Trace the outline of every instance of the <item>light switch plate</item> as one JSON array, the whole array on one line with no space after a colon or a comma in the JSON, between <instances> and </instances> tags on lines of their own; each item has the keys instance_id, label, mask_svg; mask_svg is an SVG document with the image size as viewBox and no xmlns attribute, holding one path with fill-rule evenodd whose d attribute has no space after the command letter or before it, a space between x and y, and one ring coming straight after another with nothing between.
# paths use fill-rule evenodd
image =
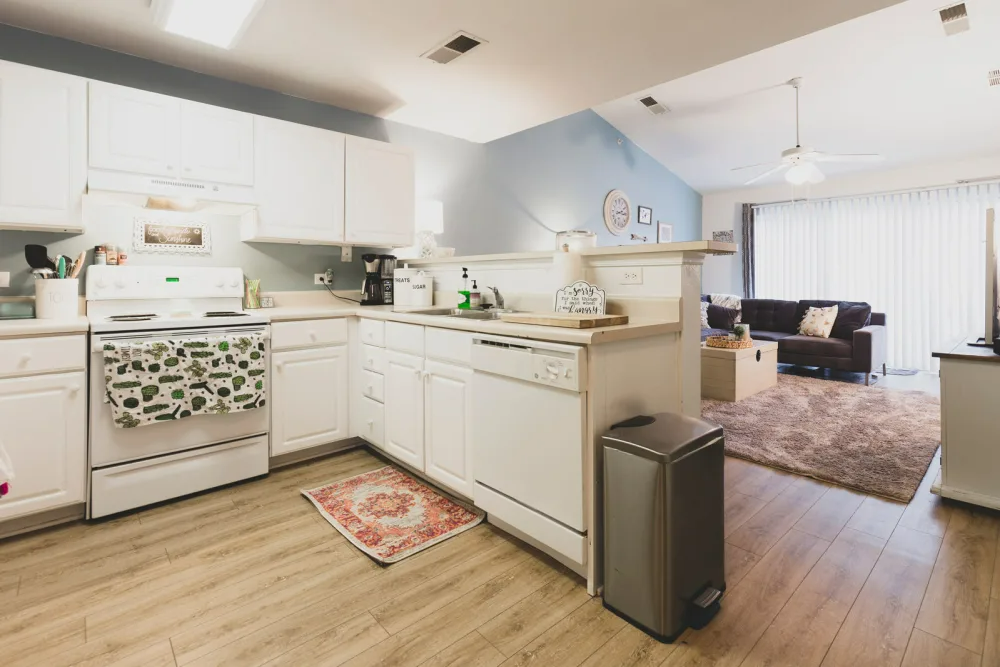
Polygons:
<instances>
[{"instance_id":1,"label":"light switch plate","mask_svg":"<svg viewBox=\"0 0 1000 667\"><path fill-rule=\"evenodd\" d=\"M641 285L643 282L643 269L640 267L628 267L619 269L619 285Z\"/></svg>"},{"instance_id":2,"label":"light switch plate","mask_svg":"<svg viewBox=\"0 0 1000 667\"><path fill-rule=\"evenodd\" d=\"M0 272L0 288L8 288L10 285L10 272L3 271L5 272Z\"/></svg>"}]
</instances>

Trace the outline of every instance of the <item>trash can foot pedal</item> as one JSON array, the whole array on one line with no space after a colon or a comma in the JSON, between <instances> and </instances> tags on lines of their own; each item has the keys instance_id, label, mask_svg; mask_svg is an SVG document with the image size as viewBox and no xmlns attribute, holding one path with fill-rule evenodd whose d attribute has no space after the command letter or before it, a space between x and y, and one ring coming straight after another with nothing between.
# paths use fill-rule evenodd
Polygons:
<instances>
[{"instance_id":1,"label":"trash can foot pedal","mask_svg":"<svg viewBox=\"0 0 1000 667\"><path fill-rule=\"evenodd\" d=\"M705 627L715 616L721 608L721 603L722 591L713 587L706 587L703 591L692 600L689 612L689 624L691 628L699 630Z\"/></svg>"}]
</instances>

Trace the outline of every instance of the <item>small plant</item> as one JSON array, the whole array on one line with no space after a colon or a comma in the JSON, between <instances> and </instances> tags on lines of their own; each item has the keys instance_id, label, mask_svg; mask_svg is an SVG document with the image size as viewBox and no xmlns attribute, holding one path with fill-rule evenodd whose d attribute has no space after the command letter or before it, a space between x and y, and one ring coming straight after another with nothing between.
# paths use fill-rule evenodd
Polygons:
<instances>
[{"instance_id":1,"label":"small plant","mask_svg":"<svg viewBox=\"0 0 1000 667\"><path fill-rule=\"evenodd\" d=\"M747 325L743 324L737 324L733 326L733 331L734 337L738 340L743 340L747 337L749 333L749 329Z\"/></svg>"}]
</instances>

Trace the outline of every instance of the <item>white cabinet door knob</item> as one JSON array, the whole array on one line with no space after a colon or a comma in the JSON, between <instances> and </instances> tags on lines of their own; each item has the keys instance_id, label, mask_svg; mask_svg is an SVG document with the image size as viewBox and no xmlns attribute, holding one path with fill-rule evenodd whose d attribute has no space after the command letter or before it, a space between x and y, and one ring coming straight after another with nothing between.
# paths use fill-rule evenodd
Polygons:
<instances>
[{"instance_id":1,"label":"white cabinet door knob","mask_svg":"<svg viewBox=\"0 0 1000 667\"><path fill-rule=\"evenodd\" d=\"M316 332L311 330L308 333L311 340L316 340L317 336Z\"/></svg>"},{"instance_id":2,"label":"white cabinet door knob","mask_svg":"<svg viewBox=\"0 0 1000 667\"><path fill-rule=\"evenodd\" d=\"M374 421L372 420L368 420L367 423L369 429L372 429L374 424Z\"/></svg>"},{"instance_id":3,"label":"white cabinet door knob","mask_svg":"<svg viewBox=\"0 0 1000 667\"><path fill-rule=\"evenodd\" d=\"M171 165L167 165L166 169L171 171L175 168Z\"/></svg>"},{"instance_id":4,"label":"white cabinet door knob","mask_svg":"<svg viewBox=\"0 0 1000 667\"><path fill-rule=\"evenodd\" d=\"M29 363L32 357L31 352L27 352L22 354L20 364L25 365Z\"/></svg>"},{"instance_id":5,"label":"white cabinet door knob","mask_svg":"<svg viewBox=\"0 0 1000 667\"><path fill-rule=\"evenodd\" d=\"M81 387L79 384L75 384L68 387L68 393L72 395L76 394L80 391Z\"/></svg>"},{"instance_id":6,"label":"white cabinet door knob","mask_svg":"<svg viewBox=\"0 0 1000 667\"><path fill-rule=\"evenodd\" d=\"M373 389L372 385L368 385L366 389L366 393L367 395L371 395L373 393Z\"/></svg>"},{"instance_id":7,"label":"white cabinet door knob","mask_svg":"<svg viewBox=\"0 0 1000 667\"><path fill-rule=\"evenodd\" d=\"M374 359L370 358L367 360L367 364L369 368L372 368L374 365L373 360Z\"/></svg>"},{"instance_id":8,"label":"white cabinet door knob","mask_svg":"<svg viewBox=\"0 0 1000 667\"><path fill-rule=\"evenodd\" d=\"M279 361L274 364L276 369L280 371L281 370L283 369L284 363L284 362Z\"/></svg>"}]
</instances>

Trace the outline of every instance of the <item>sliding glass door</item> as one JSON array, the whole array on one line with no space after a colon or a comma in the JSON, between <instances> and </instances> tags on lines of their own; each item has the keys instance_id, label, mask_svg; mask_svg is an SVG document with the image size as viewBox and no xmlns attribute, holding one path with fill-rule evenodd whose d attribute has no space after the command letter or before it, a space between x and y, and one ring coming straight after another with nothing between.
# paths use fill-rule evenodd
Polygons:
<instances>
[{"instance_id":1,"label":"sliding glass door","mask_svg":"<svg viewBox=\"0 0 1000 667\"><path fill-rule=\"evenodd\" d=\"M874 311L887 314L889 367L928 370L937 369L930 352L958 340L982 334L984 326L986 210L1000 203L1000 184L992 183L890 194L755 206L755 274L757 298L794 299L827 299L870 302Z\"/></svg>"}]
</instances>

